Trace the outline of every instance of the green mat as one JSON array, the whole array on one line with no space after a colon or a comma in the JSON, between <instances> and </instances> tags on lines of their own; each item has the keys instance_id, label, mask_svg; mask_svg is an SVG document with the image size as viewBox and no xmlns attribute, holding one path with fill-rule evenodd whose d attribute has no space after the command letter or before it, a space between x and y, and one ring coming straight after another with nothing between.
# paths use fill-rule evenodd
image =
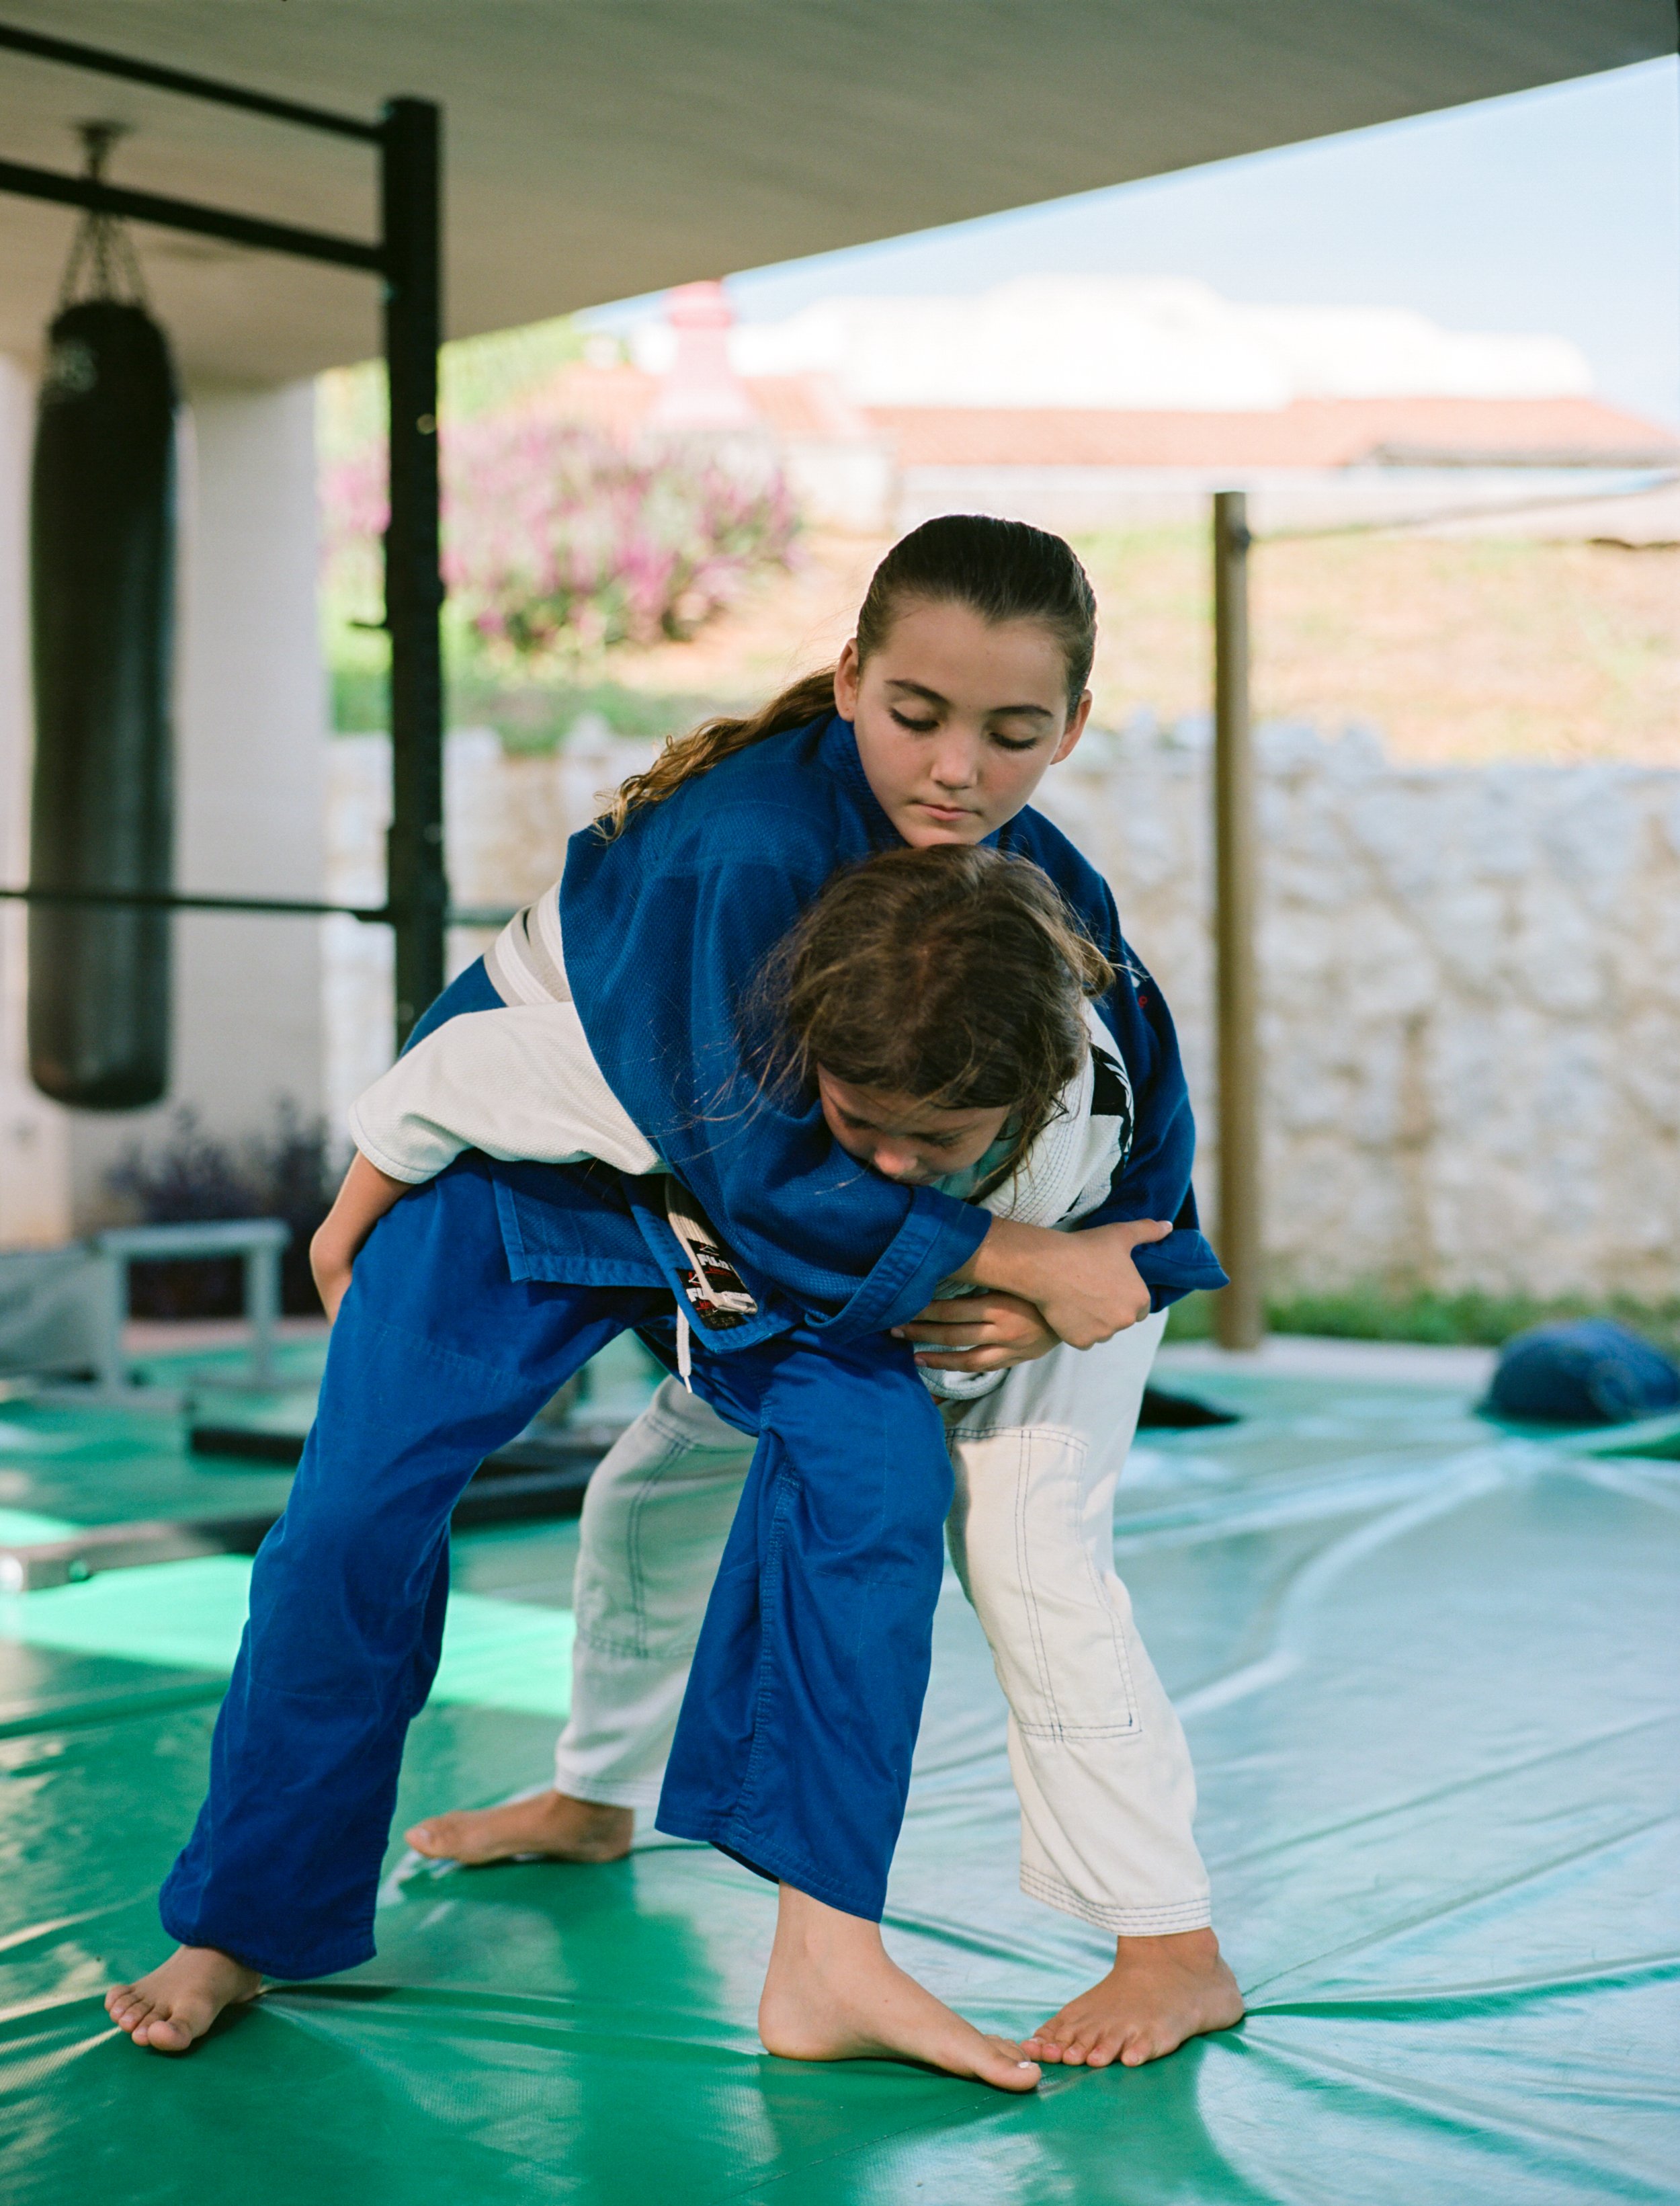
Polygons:
<instances>
[{"instance_id":1,"label":"green mat","mask_svg":"<svg viewBox=\"0 0 1680 2206\"><path fill-rule=\"evenodd\" d=\"M810 2068L765 2057L752 2030L774 1897L725 1860L649 1834L614 1867L439 1870L391 1851L376 1962L345 1978L273 1993L180 2063L139 2053L105 2026L98 1991L163 1952L152 1894L195 1808L243 1579L228 1559L159 1566L11 1599L0 1613L0 2084L7 2202L354 2201L354 2206L787 2200L801 2206L1236 2206L1680 2199L1679 1668L1674 1655L1680 1463L1503 1436L1445 1395L1254 1379L1219 1382L1248 1415L1238 1427L1153 1438L1129 1468L1117 1546L1146 1634L1193 1738L1221 1930L1252 2007L1244 2027L1143 2071L1055 2075L1027 2102L881 2062ZM1001 1704L974 1619L948 1587L909 1822L893 1881L889 1941L922 1978L979 2021L1018 2032L1105 1965L1099 1935L1020 1896ZM475 1534L458 1542L448 1688L414 1729L399 1817L541 1784L563 1688L575 1528ZM0 1491L9 1505L55 1513L27 1482Z\"/></svg>"}]
</instances>

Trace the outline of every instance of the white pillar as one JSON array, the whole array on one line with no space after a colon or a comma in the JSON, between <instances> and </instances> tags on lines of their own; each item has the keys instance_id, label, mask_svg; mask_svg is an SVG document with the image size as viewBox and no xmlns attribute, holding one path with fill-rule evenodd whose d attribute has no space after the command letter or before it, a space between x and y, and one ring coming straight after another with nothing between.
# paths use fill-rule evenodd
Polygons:
<instances>
[{"instance_id":1,"label":"white pillar","mask_svg":"<svg viewBox=\"0 0 1680 2206\"><path fill-rule=\"evenodd\" d=\"M24 883L28 871L29 772L32 742L27 604L27 510L35 378L23 362L0 355L0 879L9 885ZM26 1032L27 915L21 903L0 903L0 1246L50 1245L68 1237L71 1223L68 1114L34 1089L27 1076Z\"/></svg>"},{"instance_id":2,"label":"white pillar","mask_svg":"<svg viewBox=\"0 0 1680 2206\"><path fill-rule=\"evenodd\" d=\"M316 512L313 385L194 395L183 481L182 623L178 644L176 881L181 891L315 898L322 894L326 713L316 615ZM307 919L187 914L176 917L172 1083L166 1102L146 1112L69 1112L72 1201L78 1229L110 1213L105 1174L134 1142L155 1148L179 1106L192 1106L208 1130L236 1141L271 1126L276 1102L288 1096L312 1119L322 1108L321 922Z\"/></svg>"},{"instance_id":3,"label":"white pillar","mask_svg":"<svg viewBox=\"0 0 1680 2206\"><path fill-rule=\"evenodd\" d=\"M313 385L198 395L182 496L182 613L178 649L176 882L183 889L317 898L323 893L326 712L315 613L316 528ZM25 1034L25 923L22 906L0 905L0 1245L50 1244L109 1215L106 1172L132 1144L156 1145L177 1106L191 1105L211 1131L235 1138L266 1129L283 1095L312 1118L323 1106L320 923L308 920L185 915L176 921L176 993L172 1092L157 1110L110 1114L66 1111L39 1094L27 1078ZM22 363L0 355L0 879L27 879L32 716L28 687L27 506L35 374Z\"/></svg>"}]
</instances>

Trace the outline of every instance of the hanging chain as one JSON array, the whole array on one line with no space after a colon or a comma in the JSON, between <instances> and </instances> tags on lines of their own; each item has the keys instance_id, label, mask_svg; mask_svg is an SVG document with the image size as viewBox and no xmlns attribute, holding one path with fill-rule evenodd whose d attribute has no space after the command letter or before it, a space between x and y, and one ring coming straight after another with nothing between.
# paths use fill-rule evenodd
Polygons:
<instances>
[{"instance_id":1,"label":"hanging chain","mask_svg":"<svg viewBox=\"0 0 1680 2206\"><path fill-rule=\"evenodd\" d=\"M60 290L57 311L62 312L83 296L98 301L126 298L127 303L146 307L147 301L140 265L128 230L117 217L91 208L83 216L74 242ZM86 122L78 127L85 151L85 177L90 182L101 183L111 148L128 127L117 122ZM84 295L80 288L85 276L91 281Z\"/></svg>"}]
</instances>

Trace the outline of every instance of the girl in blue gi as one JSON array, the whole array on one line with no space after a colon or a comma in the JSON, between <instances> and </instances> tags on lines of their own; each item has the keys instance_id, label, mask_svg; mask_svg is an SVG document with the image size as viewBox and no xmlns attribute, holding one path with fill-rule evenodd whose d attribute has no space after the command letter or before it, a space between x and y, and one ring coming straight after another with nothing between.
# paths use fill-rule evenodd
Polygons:
<instances>
[{"instance_id":1,"label":"girl in blue gi","mask_svg":"<svg viewBox=\"0 0 1680 2206\"><path fill-rule=\"evenodd\" d=\"M1085 1346L1136 1320L1151 1301L1219 1279L1189 1200L1190 1118L1165 1011L1126 968L1103 1008L1137 1093L1137 1137L1109 1201L1064 1239L855 1169L829 1138L819 1109L766 1106L742 1051L736 1013L768 951L837 867L902 844L990 841L1041 864L1105 955L1125 959L1107 890L1024 799L1083 728L1093 625L1088 587L1065 546L1017 525L948 521L917 532L884 562L832 686L801 683L754 722L712 724L628 790L623 833L575 838L558 903L525 940L526 976L557 964L607 1084L658 1156L698 1198L738 1262L750 1311L706 1330L693 1362L695 1388L760 1445L694 1674L717 1761L677 1785L678 1827L717 1839L783 1881L780 2004L791 2051L893 2049L1019 2088L1032 2073L951 2017L886 1962L876 1929L926 1672L927 1621L951 1474L936 1411L891 1328L914 1319L945 1278L994 1291L981 1329L1004 1345L1031 1323ZM705 1297L682 1299L691 1261L652 1183L607 1172L504 1166L468 1156L392 1212L369 1239L335 1335L316 1422L288 1511L253 1572L252 1621L217 1732L209 1799L164 1893L164 1918L183 1950L110 2005L138 2042L179 2051L265 1974L321 1975L364 1959L403 1735L435 1669L446 1588L448 1511L478 1460L518 1429L572 1369L626 1324L669 1327L670 1289L705 1328ZM436 1007L446 1015L521 999L477 968ZM825 1771L822 1744L854 1743L861 1711L873 1729L864 1766ZM1177 1221L1171 1237L1147 1249L1150 1217Z\"/></svg>"},{"instance_id":2,"label":"girl in blue gi","mask_svg":"<svg viewBox=\"0 0 1680 2206\"><path fill-rule=\"evenodd\" d=\"M1049 1339L1031 1356L971 1350L978 1299L944 1299L908 1333L957 1352L919 1356L926 1385L941 1401L956 1489L946 1530L953 1565L987 1637L1009 1708L1008 1756L1020 1798L1022 1891L1117 1936L1115 1966L1026 2042L1033 2058L1136 2063L1172 2050L1189 2029L1236 2020L1238 2003L1216 1965L1199 1977L1186 1953L1214 1959L1207 1878L1193 1837L1194 1783L1188 1747L1113 1568L1112 1500L1166 1313L1156 1314L1088 1350ZM950 844L886 853L833 880L806 914L768 991L842 1148L902 1184L922 1181L1022 1222L1069 1231L1106 1200L1130 1144L1134 1108L1126 1074L1095 1004L1116 976L1078 937L1037 867L986 849ZM555 1751L553 1789L494 1807L426 1819L406 1834L420 1853L470 1863L532 1853L587 1863L628 1851L637 1807L671 1811L662 1788L703 1613L751 1462L751 1441L670 1379L597 1468L580 1523L569 1718ZM588 1052L573 1004L551 999L454 1017L426 1036L359 1100L349 1121L360 1156L312 1250L325 1303L335 1308L372 1220L467 1149L551 1162L652 1157ZM1009 1137L973 1165L889 1095L951 1094L956 1081L969 1100L1017 1099Z\"/></svg>"}]
</instances>

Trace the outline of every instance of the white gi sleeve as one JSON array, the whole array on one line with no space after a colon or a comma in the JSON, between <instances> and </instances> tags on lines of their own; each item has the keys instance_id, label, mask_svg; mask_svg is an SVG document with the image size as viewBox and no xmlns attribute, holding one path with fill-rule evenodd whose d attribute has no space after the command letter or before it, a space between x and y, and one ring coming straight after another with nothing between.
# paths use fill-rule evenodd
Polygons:
<instances>
[{"instance_id":1,"label":"white gi sleeve","mask_svg":"<svg viewBox=\"0 0 1680 2206\"><path fill-rule=\"evenodd\" d=\"M589 1047L574 1004L551 1001L457 1015L417 1044L360 1097L349 1113L349 1130L359 1150L388 1177L416 1184L439 1173L464 1149L476 1148L498 1159L557 1163L597 1159L638 1176L656 1170L661 1160L612 1094Z\"/></svg>"}]
</instances>

